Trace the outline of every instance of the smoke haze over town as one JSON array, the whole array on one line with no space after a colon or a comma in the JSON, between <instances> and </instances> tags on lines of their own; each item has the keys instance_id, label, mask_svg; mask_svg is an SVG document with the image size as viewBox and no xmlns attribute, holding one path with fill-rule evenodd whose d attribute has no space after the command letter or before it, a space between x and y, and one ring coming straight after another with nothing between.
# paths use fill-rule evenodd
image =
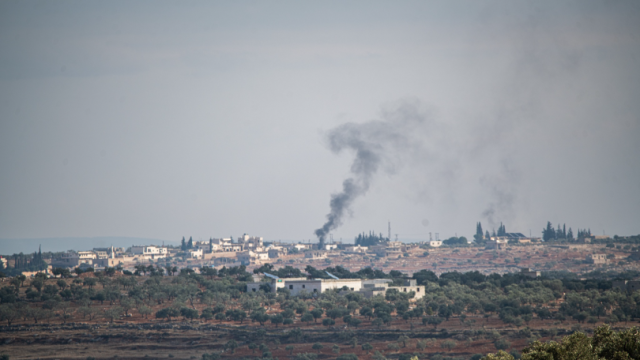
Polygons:
<instances>
[{"instance_id":1,"label":"smoke haze over town","mask_svg":"<svg viewBox=\"0 0 640 360\"><path fill-rule=\"evenodd\" d=\"M478 220L490 231L504 222L509 230L539 237L547 221L610 235L640 234L640 66L640 5L634 1L503 2L348 2L344 3L254 2L22 2L0 3L0 195L0 239L18 239L113 236L178 241L184 236L202 239L249 233L271 240L316 241L316 229L336 218L322 233L350 241L363 230L386 233L388 220L400 239L425 240L432 233L472 237ZM338 207L329 207L333 194L348 193L348 178L357 191Z\"/></svg>"}]
</instances>

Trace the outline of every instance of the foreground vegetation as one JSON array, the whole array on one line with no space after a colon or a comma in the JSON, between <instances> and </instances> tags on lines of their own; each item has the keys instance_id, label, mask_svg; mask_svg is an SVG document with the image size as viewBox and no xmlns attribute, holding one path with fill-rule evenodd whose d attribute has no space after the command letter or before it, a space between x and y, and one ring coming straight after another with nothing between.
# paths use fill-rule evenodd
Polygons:
<instances>
[{"instance_id":1,"label":"foreground vegetation","mask_svg":"<svg viewBox=\"0 0 640 360\"><path fill-rule=\"evenodd\" d=\"M285 288L274 294L266 283L257 293L246 293L246 282L253 281L245 267L194 270L138 266L134 273L108 269L103 272L89 272L72 275L69 271L57 270L58 278L39 276L33 278L15 277L0 289L0 320L7 325L64 326L69 323L96 324L107 321L116 329L119 324L167 324L182 322L207 331L220 331L219 342L211 345L206 358L245 356L269 358L279 355L306 359L318 354L325 358L347 357L346 353L363 358L404 358L415 356L434 359L455 358L459 359L482 358L479 353L504 350L511 354L496 353L493 358L518 355L541 340L547 341L583 329L590 332L597 324L626 325L640 318L640 294L623 292L612 287L613 278L628 278L636 274L592 274L590 279L580 280L568 274L553 274L540 278L531 278L517 274L485 276L477 272L436 274L425 270L414 273L412 277L427 288L426 296L415 301L410 294L389 291L385 297L364 298L360 293L339 289L315 296L310 293L292 297ZM367 268L354 273L339 267L327 269L342 278L387 278L398 285L406 277L399 271L386 272ZM304 276L325 277L325 273L309 266L304 273L290 266L277 269L267 266L254 272L268 271L284 278ZM248 326L241 335L231 329Z\"/></svg>"}]
</instances>

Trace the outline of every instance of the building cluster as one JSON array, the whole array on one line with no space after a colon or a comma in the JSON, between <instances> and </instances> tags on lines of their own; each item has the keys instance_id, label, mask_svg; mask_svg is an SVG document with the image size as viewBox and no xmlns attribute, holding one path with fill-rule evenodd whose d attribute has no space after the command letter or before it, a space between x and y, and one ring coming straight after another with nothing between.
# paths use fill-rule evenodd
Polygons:
<instances>
[{"instance_id":1,"label":"building cluster","mask_svg":"<svg viewBox=\"0 0 640 360\"><path fill-rule=\"evenodd\" d=\"M486 249L491 249L500 250L505 248L509 244L529 244L540 239L528 237L520 233L506 233L502 236L493 236L488 239L486 243Z\"/></svg>"},{"instance_id":2,"label":"building cluster","mask_svg":"<svg viewBox=\"0 0 640 360\"><path fill-rule=\"evenodd\" d=\"M153 246L133 246L127 251L123 248L112 247L106 248L95 248L89 251L69 251L63 255L52 259L51 263L51 267L74 268L78 267L83 268L98 268L113 267L129 263L146 261L154 259L166 258L169 250L165 247Z\"/></svg>"},{"instance_id":3,"label":"building cluster","mask_svg":"<svg viewBox=\"0 0 640 360\"><path fill-rule=\"evenodd\" d=\"M274 276L255 276L253 282L247 284L247 292L256 292L262 289L268 292L277 292L278 289L286 289L294 296L305 293L316 294L320 294L331 289L342 289L346 291L352 291L361 293L368 298L379 295L385 296L389 290L393 290L403 293L414 293L413 299L419 299L423 297L427 287L418 285L414 279L405 279L403 286L391 286L392 280L386 279L374 279L370 280L356 279L319 279L297 278L278 278Z\"/></svg>"}]
</instances>

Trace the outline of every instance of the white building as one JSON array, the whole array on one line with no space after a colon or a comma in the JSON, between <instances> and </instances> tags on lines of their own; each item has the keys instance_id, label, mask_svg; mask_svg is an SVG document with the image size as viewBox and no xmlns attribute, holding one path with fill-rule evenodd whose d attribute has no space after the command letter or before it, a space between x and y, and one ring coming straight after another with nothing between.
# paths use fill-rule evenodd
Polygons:
<instances>
[{"instance_id":1,"label":"white building","mask_svg":"<svg viewBox=\"0 0 640 360\"><path fill-rule=\"evenodd\" d=\"M369 248L365 246L357 245L353 246L347 246L344 248L346 252L361 253L365 253Z\"/></svg>"},{"instance_id":2,"label":"white building","mask_svg":"<svg viewBox=\"0 0 640 360\"><path fill-rule=\"evenodd\" d=\"M339 244L338 244L332 243L334 244L324 244L323 249L320 250L323 250L327 251L336 250L338 248Z\"/></svg>"},{"instance_id":3,"label":"white building","mask_svg":"<svg viewBox=\"0 0 640 360\"><path fill-rule=\"evenodd\" d=\"M151 259L166 258L168 253L167 247L160 247L151 245L153 246L131 246L131 253L135 255L141 256L147 259Z\"/></svg>"},{"instance_id":4,"label":"white building","mask_svg":"<svg viewBox=\"0 0 640 360\"><path fill-rule=\"evenodd\" d=\"M297 295L304 291L311 293L321 293L329 289L339 289L345 287L352 291L359 291L362 287L362 279L341 279L337 280L333 279L310 279L288 281L290 280L285 279L285 288L289 289L291 295Z\"/></svg>"},{"instance_id":5,"label":"white building","mask_svg":"<svg viewBox=\"0 0 640 360\"><path fill-rule=\"evenodd\" d=\"M269 260L269 256L268 252L263 252L243 251L245 252L240 252L236 254L237 260L239 262L243 265L248 265L256 263L260 263L265 260Z\"/></svg>"},{"instance_id":6,"label":"white building","mask_svg":"<svg viewBox=\"0 0 640 360\"><path fill-rule=\"evenodd\" d=\"M283 247L279 246L273 246L268 247L266 250L268 254L269 258L278 258L287 255L288 253L287 249Z\"/></svg>"},{"instance_id":7,"label":"white building","mask_svg":"<svg viewBox=\"0 0 640 360\"><path fill-rule=\"evenodd\" d=\"M429 246L432 247L441 247L442 245L442 241L440 240L433 240L429 241Z\"/></svg>"},{"instance_id":8,"label":"white building","mask_svg":"<svg viewBox=\"0 0 640 360\"><path fill-rule=\"evenodd\" d=\"M384 296L389 290L395 290L402 293L414 293L413 299L420 299L425 295L426 287L417 285L416 280L412 279L406 280L403 286L388 286L392 281L388 279L375 279L371 280L353 279L318 279L296 278L283 278L273 279L264 277L259 281L255 278L253 283L247 283L247 292L256 292L260 290L260 286L268 283L272 293L277 291L277 289L284 288L288 289L291 295L295 296L305 292L307 293L318 294L330 289L342 289L346 287L349 291L361 292L366 297L370 297L378 295Z\"/></svg>"},{"instance_id":9,"label":"white building","mask_svg":"<svg viewBox=\"0 0 640 360\"><path fill-rule=\"evenodd\" d=\"M306 251L304 254L305 258L308 259L312 260L323 259L327 258L327 254L326 251L317 250L313 250L311 251Z\"/></svg>"},{"instance_id":10,"label":"white building","mask_svg":"<svg viewBox=\"0 0 640 360\"><path fill-rule=\"evenodd\" d=\"M198 249L193 249L188 251L191 258L196 259L202 259L204 255L204 252L202 248L196 248Z\"/></svg>"}]
</instances>

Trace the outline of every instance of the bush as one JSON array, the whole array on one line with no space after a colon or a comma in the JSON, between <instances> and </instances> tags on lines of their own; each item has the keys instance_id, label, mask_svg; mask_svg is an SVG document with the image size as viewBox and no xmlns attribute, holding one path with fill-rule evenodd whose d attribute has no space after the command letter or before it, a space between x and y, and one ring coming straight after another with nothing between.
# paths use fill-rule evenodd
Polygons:
<instances>
[{"instance_id":1,"label":"bush","mask_svg":"<svg viewBox=\"0 0 640 360\"><path fill-rule=\"evenodd\" d=\"M330 326L335 325L335 321L334 320L329 318L324 318L322 322L322 325L326 326Z\"/></svg>"},{"instance_id":2,"label":"bush","mask_svg":"<svg viewBox=\"0 0 640 360\"><path fill-rule=\"evenodd\" d=\"M343 354L337 357L336 360L358 360L358 357L354 354L348 353L350 354Z\"/></svg>"},{"instance_id":3,"label":"bush","mask_svg":"<svg viewBox=\"0 0 640 360\"><path fill-rule=\"evenodd\" d=\"M220 354L218 353L210 353L212 354L203 353L202 358L202 360L219 360L220 358Z\"/></svg>"},{"instance_id":4,"label":"bush","mask_svg":"<svg viewBox=\"0 0 640 360\"><path fill-rule=\"evenodd\" d=\"M497 350L505 350L511 347L511 343L505 339L498 339L494 344Z\"/></svg>"}]
</instances>

